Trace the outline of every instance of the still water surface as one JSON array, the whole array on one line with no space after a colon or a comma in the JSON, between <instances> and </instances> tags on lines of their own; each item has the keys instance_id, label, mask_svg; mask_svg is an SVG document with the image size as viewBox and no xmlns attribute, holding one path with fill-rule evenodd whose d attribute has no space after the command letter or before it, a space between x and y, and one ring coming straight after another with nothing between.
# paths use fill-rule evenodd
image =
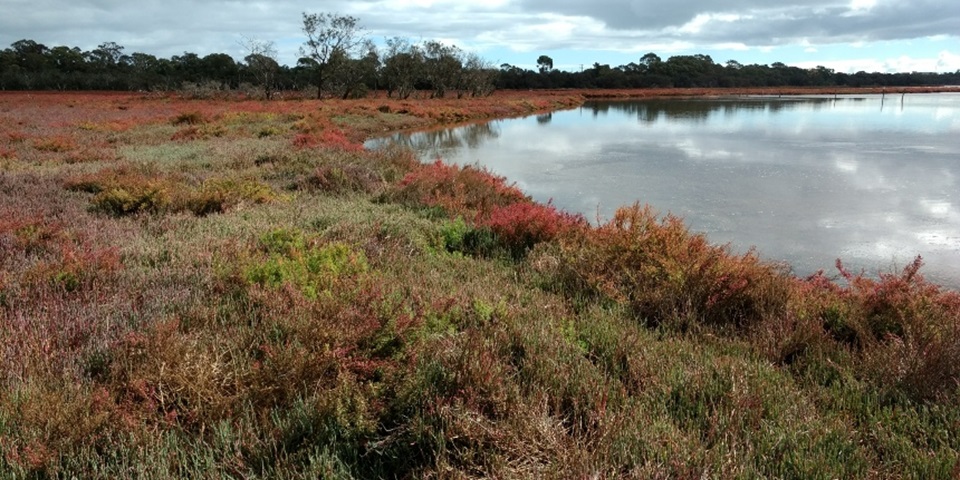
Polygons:
<instances>
[{"instance_id":1,"label":"still water surface","mask_svg":"<svg viewBox=\"0 0 960 480\"><path fill-rule=\"evenodd\" d=\"M873 273L901 268L920 254L927 265L921 270L928 279L958 289L960 283L960 93L874 96L745 97L713 99L679 99L589 103L577 109L524 118L502 120L436 131L402 134L369 142L370 148L386 142L400 142L414 147L424 160L442 159L456 164L478 164L504 176L534 198L593 219L609 219L617 207L638 201L682 217L692 230L706 233L713 243L729 243L736 252L755 247L764 259L787 261L800 276L822 269L833 275L837 257L852 269Z\"/></svg>"}]
</instances>

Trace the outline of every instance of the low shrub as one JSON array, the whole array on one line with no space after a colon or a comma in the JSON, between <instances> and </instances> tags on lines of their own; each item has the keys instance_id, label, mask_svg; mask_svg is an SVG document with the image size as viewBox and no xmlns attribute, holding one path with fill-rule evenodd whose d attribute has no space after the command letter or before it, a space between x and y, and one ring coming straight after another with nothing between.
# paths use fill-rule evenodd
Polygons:
<instances>
[{"instance_id":1,"label":"low shrub","mask_svg":"<svg viewBox=\"0 0 960 480\"><path fill-rule=\"evenodd\" d=\"M57 153L71 151L77 148L76 143L72 138L62 135L34 139L32 145L36 150L44 152L52 152Z\"/></svg>"},{"instance_id":2,"label":"low shrub","mask_svg":"<svg viewBox=\"0 0 960 480\"><path fill-rule=\"evenodd\" d=\"M439 160L431 164L422 165L406 175L392 191L387 193L386 199L410 206L443 208L452 219L458 216L466 218L485 218L497 207L528 200L518 188L506 184L505 178L494 175L484 169L470 166L463 167L445 164Z\"/></svg>"},{"instance_id":3,"label":"low shrub","mask_svg":"<svg viewBox=\"0 0 960 480\"><path fill-rule=\"evenodd\" d=\"M106 149L98 148L84 147L68 154L64 161L69 164L103 162L113 161L118 158L115 152Z\"/></svg>"},{"instance_id":4,"label":"low shrub","mask_svg":"<svg viewBox=\"0 0 960 480\"><path fill-rule=\"evenodd\" d=\"M226 134L226 128L218 124L205 124L201 125L189 125L177 131L170 139L174 141L182 141L204 139L212 137L220 137Z\"/></svg>"},{"instance_id":5,"label":"low shrub","mask_svg":"<svg viewBox=\"0 0 960 480\"><path fill-rule=\"evenodd\" d=\"M121 269L122 263L118 249L110 247L106 248L80 245L70 242L62 242L55 251L46 256L24 273L24 280L30 285L51 287L55 290L70 293L108 279L115 272Z\"/></svg>"},{"instance_id":6,"label":"low shrub","mask_svg":"<svg viewBox=\"0 0 960 480\"><path fill-rule=\"evenodd\" d=\"M337 194L341 193L356 192L373 193L383 182L378 173L368 166L357 163L348 163L341 165L324 165L317 167L311 175L307 177L306 182L308 186L324 192Z\"/></svg>"},{"instance_id":7,"label":"low shrub","mask_svg":"<svg viewBox=\"0 0 960 480\"><path fill-rule=\"evenodd\" d=\"M442 222L439 230L440 236L440 247L449 252L462 252L466 250L467 242L468 237L473 229L461 218L459 217L451 221L446 221Z\"/></svg>"},{"instance_id":8,"label":"low shrub","mask_svg":"<svg viewBox=\"0 0 960 480\"><path fill-rule=\"evenodd\" d=\"M122 216L141 213L157 213L163 211L170 203L170 196L167 189L162 183L153 181L145 181L143 182L132 182L119 185L109 186L97 193L91 202L94 209L115 216Z\"/></svg>"},{"instance_id":9,"label":"low shrub","mask_svg":"<svg viewBox=\"0 0 960 480\"><path fill-rule=\"evenodd\" d=\"M341 278L355 276L366 272L368 268L366 257L362 252L342 243L332 243L324 245L308 245L300 248L300 240L297 235L286 232L274 232L260 241L262 248L282 251L271 253L270 257L246 267L245 276L248 282L271 288L278 288L288 284L298 288L305 297L315 299L324 292L329 292ZM289 239L284 237L292 235Z\"/></svg>"},{"instance_id":10,"label":"low shrub","mask_svg":"<svg viewBox=\"0 0 960 480\"><path fill-rule=\"evenodd\" d=\"M775 266L761 262L753 251L740 255L731 254L728 247L710 245L703 235L690 233L680 219L669 215L660 220L650 207L635 205L619 209L611 221L594 229L576 231L574 235L561 238L557 262L536 262L550 267L568 294L606 298L627 305L638 319L653 325L677 322L682 329L699 323L723 326L745 326L781 312L785 308L789 284L787 275Z\"/></svg>"},{"instance_id":11,"label":"low shrub","mask_svg":"<svg viewBox=\"0 0 960 480\"><path fill-rule=\"evenodd\" d=\"M179 114L170 121L174 125L199 125L208 122L204 115L199 112L194 111L192 112L185 112Z\"/></svg>"},{"instance_id":12,"label":"low shrub","mask_svg":"<svg viewBox=\"0 0 960 480\"><path fill-rule=\"evenodd\" d=\"M587 227L587 223L583 217L558 211L553 205L528 202L518 202L506 206L496 207L491 212L489 217L481 221L481 225L488 228L496 235L497 243L516 257L522 256L537 243L554 240L557 236L570 234L574 230Z\"/></svg>"},{"instance_id":13,"label":"low shrub","mask_svg":"<svg viewBox=\"0 0 960 480\"><path fill-rule=\"evenodd\" d=\"M261 250L268 254L276 254L290 257L294 256L297 252L303 251L306 247L306 239L302 231L279 228L261 235L258 243Z\"/></svg>"},{"instance_id":14,"label":"low shrub","mask_svg":"<svg viewBox=\"0 0 960 480\"><path fill-rule=\"evenodd\" d=\"M361 143L351 141L343 131L338 128L326 128L319 137L319 143L322 147L326 148L355 152L363 151L364 147Z\"/></svg>"},{"instance_id":15,"label":"low shrub","mask_svg":"<svg viewBox=\"0 0 960 480\"><path fill-rule=\"evenodd\" d=\"M837 266L844 284L832 283L821 273L800 281L794 290L791 310L807 322L793 328L792 334L802 326L810 337L822 331L819 348L851 350L855 356L854 371L891 397L901 396L917 401L957 398L960 384L960 293L943 289L926 281L919 272L923 261L918 257L898 274L882 273L876 278L849 273L838 260Z\"/></svg>"},{"instance_id":16,"label":"low shrub","mask_svg":"<svg viewBox=\"0 0 960 480\"><path fill-rule=\"evenodd\" d=\"M269 186L254 180L216 179L212 179L204 182L198 189L187 195L183 207L196 215L202 216L241 208L246 204L260 204L272 202L279 197Z\"/></svg>"},{"instance_id":17,"label":"low shrub","mask_svg":"<svg viewBox=\"0 0 960 480\"><path fill-rule=\"evenodd\" d=\"M268 126L261 129L257 134L258 138L266 138L276 136L282 133L278 128L272 126Z\"/></svg>"},{"instance_id":18,"label":"low shrub","mask_svg":"<svg viewBox=\"0 0 960 480\"><path fill-rule=\"evenodd\" d=\"M313 135L309 133L300 133L295 136L293 140L293 144L295 148L300 149L304 149L316 147L319 144L319 140Z\"/></svg>"},{"instance_id":19,"label":"low shrub","mask_svg":"<svg viewBox=\"0 0 960 480\"><path fill-rule=\"evenodd\" d=\"M63 185L69 190L96 194L91 201L93 209L115 216L121 216L144 213L176 212L186 210L200 216L216 213L220 213L239 208L246 204L261 204L276 201L279 197L271 187L258 181L227 178L215 178L204 181L199 187L193 188L181 180L123 169L108 169L92 174L79 175L68 178Z\"/></svg>"}]
</instances>

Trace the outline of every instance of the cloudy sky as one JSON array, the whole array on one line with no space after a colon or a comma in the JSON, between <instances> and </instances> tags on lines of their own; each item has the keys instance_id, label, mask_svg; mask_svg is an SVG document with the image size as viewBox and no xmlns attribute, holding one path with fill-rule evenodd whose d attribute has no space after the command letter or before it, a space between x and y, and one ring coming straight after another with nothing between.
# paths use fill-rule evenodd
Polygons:
<instances>
[{"instance_id":1,"label":"cloudy sky","mask_svg":"<svg viewBox=\"0 0 960 480\"><path fill-rule=\"evenodd\" d=\"M402 36L414 40L440 40L478 53L496 65L505 63L533 69L540 54L551 55L557 68L577 70L597 62L614 66L636 61L646 52L654 52L665 59L674 55L704 53L721 63L734 59L744 64L781 62L802 67L822 65L843 72L960 71L960 4L955 0L799 0L781 6L767 0L357 0L290 1L235 0L0 0L0 49L20 39L31 39L48 46L67 45L89 50L108 40L126 47L125 53L142 52L166 57L192 51L202 56L223 51L240 60L245 54L239 43L245 38L276 42L281 63L295 65L302 42L302 12L334 12L358 17L371 39L381 42L386 37Z\"/></svg>"}]
</instances>

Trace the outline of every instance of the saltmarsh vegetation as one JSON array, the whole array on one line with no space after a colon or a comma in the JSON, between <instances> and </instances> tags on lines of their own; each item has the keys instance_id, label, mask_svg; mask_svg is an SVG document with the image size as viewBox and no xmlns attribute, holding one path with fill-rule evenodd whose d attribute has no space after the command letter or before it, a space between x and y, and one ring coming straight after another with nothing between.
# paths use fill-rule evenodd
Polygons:
<instances>
[{"instance_id":1,"label":"saltmarsh vegetation","mask_svg":"<svg viewBox=\"0 0 960 480\"><path fill-rule=\"evenodd\" d=\"M800 279L750 253L736 254L686 230L682 221L640 205L626 206L599 226L532 201L506 181L478 168L418 163L407 150L363 151L357 141L385 128L570 105L576 98L546 96L414 103L373 99L354 102L209 102L127 96L3 95L0 106L0 358L0 478L551 478L790 478L957 477L960 446L960 295L923 281L919 260L901 271L868 278L844 270Z\"/></svg>"}]
</instances>

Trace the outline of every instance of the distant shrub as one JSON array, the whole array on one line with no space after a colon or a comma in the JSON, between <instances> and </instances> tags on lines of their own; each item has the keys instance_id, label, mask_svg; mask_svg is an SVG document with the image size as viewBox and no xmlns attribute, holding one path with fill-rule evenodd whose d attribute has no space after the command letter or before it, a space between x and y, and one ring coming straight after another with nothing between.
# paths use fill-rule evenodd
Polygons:
<instances>
[{"instance_id":1,"label":"distant shrub","mask_svg":"<svg viewBox=\"0 0 960 480\"><path fill-rule=\"evenodd\" d=\"M352 164L347 163L342 165L323 165L316 168L306 181L308 186L329 193L363 192L370 193L377 189L379 185L383 183L378 173L368 166L356 163Z\"/></svg>"},{"instance_id":2,"label":"distant shrub","mask_svg":"<svg viewBox=\"0 0 960 480\"><path fill-rule=\"evenodd\" d=\"M121 268L122 264L120 255L116 248L97 248L65 242L49 257L39 262L29 271L24 275L28 280L35 283L45 283L57 290L68 293L74 292L95 282L104 280L111 274Z\"/></svg>"},{"instance_id":3,"label":"distant shrub","mask_svg":"<svg viewBox=\"0 0 960 480\"><path fill-rule=\"evenodd\" d=\"M6 134L7 139L12 143L20 143L24 141L29 138L25 133L18 131L8 131Z\"/></svg>"},{"instance_id":4,"label":"distant shrub","mask_svg":"<svg viewBox=\"0 0 960 480\"><path fill-rule=\"evenodd\" d=\"M193 111L195 112L185 112L179 114L170 121L174 125L198 125L206 123L207 121L203 114L199 112Z\"/></svg>"},{"instance_id":5,"label":"distant shrub","mask_svg":"<svg viewBox=\"0 0 960 480\"><path fill-rule=\"evenodd\" d=\"M187 196L184 207L195 214L201 216L216 213L222 213L232 209L240 208L245 204L264 204L275 200L279 197L269 186L254 180L216 179L206 181L196 190Z\"/></svg>"},{"instance_id":6,"label":"distant shrub","mask_svg":"<svg viewBox=\"0 0 960 480\"><path fill-rule=\"evenodd\" d=\"M13 221L0 228L0 234L9 229L13 234L13 247L28 254L34 254L49 253L57 248L57 246L69 240L68 234L64 231L61 223L46 221L39 218L27 220Z\"/></svg>"},{"instance_id":7,"label":"distant shrub","mask_svg":"<svg viewBox=\"0 0 960 480\"><path fill-rule=\"evenodd\" d=\"M104 162L113 161L118 158L115 153L105 149L85 147L74 151L68 154L64 161L69 164L83 163Z\"/></svg>"},{"instance_id":8,"label":"distant shrub","mask_svg":"<svg viewBox=\"0 0 960 480\"><path fill-rule=\"evenodd\" d=\"M309 133L300 133L295 136L293 140L293 146L299 149L311 148L315 147L319 144L319 140L313 135Z\"/></svg>"},{"instance_id":9,"label":"distant shrub","mask_svg":"<svg viewBox=\"0 0 960 480\"><path fill-rule=\"evenodd\" d=\"M232 92L221 82L210 80L202 82L182 82L179 92L183 97L191 99L221 99L228 98Z\"/></svg>"},{"instance_id":10,"label":"distant shrub","mask_svg":"<svg viewBox=\"0 0 960 480\"><path fill-rule=\"evenodd\" d=\"M207 124L203 125L190 125L183 128L176 132L171 138L171 140L178 141L203 139L213 137L220 137L226 134L226 129L222 125L216 124Z\"/></svg>"},{"instance_id":11,"label":"distant shrub","mask_svg":"<svg viewBox=\"0 0 960 480\"><path fill-rule=\"evenodd\" d=\"M282 133L279 129L275 127L269 126L270 127L265 127L260 130L257 135L260 138L266 138L279 135Z\"/></svg>"},{"instance_id":12,"label":"distant shrub","mask_svg":"<svg viewBox=\"0 0 960 480\"><path fill-rule=\"evenodd\" d=\"M126 172L103 170L92 174L84 174L68 177L64 182L64 188L71 191L97 194L109 186L115 184L120 176Z\"/></svg>"},{"instance_id":13,"label":"distant shrub","mask_svg":"<svg viewBox=\"0 0 960 480\"><path fill-rule=\"evenodd\" d=\"M38 151L59 153L73 150L77 148L76 143L72 138L62 135L55 136L33 139L32 146Z\"/></svg>"},{"instance_id":14,"label":"distant shrub","mask_svg":"<svg viewBox=\"0 0 960 480\"><path fill-rule=\"evenodd\" d=\"M115 216L121 216L142 213L178 212L186 210L200 216L224 212L250 204L260 204L274 201L280 198L271 187L258 181L227 178L208 179L196 188L183 181L122 168L103 170L93 174L86 174L69 177L63 184L69 190L96 194L91 201L93 209Z\"/></svg>"},{"instance_id":15,"label":"distant shrub","mask_svg":"<svg viewBox=\"0 0 960 480\"><path fill-rule=\"evenodd\" d=\"M341 129L333 127L331 127L324 130L319 137L319 145L325 148L337 149L352 152L358 152L363 150L364 148L362 144L351 141Z\"/></svg>"},{"instance_id":16,"label":"distant shrub","mask_svg":"<svg viewBox=\"0 0 960 480\"><path fill-rule=\"evenodd\" d=\"M170 197L166 188L162 184L147 181L109 186L98 193L92 200L93 209L115 216L122 216L140 213L156 213L162 211L170 202Z\"/></svg>"}]
</instances>

